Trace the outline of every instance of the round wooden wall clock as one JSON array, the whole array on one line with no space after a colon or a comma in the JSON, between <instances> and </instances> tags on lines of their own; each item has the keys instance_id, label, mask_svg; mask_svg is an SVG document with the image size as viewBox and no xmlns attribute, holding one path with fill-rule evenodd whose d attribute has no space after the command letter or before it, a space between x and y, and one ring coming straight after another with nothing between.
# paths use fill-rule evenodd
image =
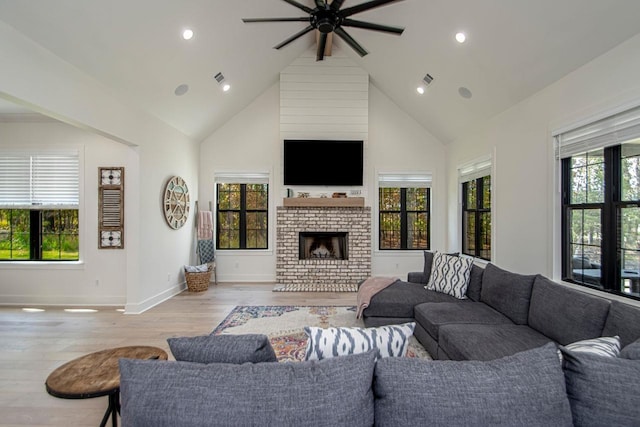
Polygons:
<instances>
[{"instance_id":1,"label":"round wooden wall clock","mask_svg":"<svg viewBox=\"0 0 640 427\"><path fill-rule=\"evenodd\" d=\"M169 226L174 229L178 229L182 227L187 220L189 212L189 201L190 203L189 191L186 182L180 176L174 176L167 182L164 193L164 205L163 207L165 218Z\"/></svg>"}]
</instances>

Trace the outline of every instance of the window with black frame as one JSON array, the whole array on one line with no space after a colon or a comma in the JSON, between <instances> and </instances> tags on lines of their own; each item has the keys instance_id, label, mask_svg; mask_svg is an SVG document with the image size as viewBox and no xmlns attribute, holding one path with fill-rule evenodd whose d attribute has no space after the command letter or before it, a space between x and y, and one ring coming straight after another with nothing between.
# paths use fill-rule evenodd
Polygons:
<instances>
[{"instance_id":1,"label":"window with black frame","mask_svg":"<svg viewBox=\"0 0 640 427\"><path fill-rule=\"evenodd\" d=\"M217 249L268 249L268 184L260 183L217 183L217 204L216 245Z\"/></svg>"},{"instance_id":2,"label":"window with black frame","mask_svg":"<svg viewBox=\"0 0 640 427\"><path fill-rule=\"evenodd\" d=\"M477 257L486 260L491 260L491 177L488 175L479 178L470 180L462 183L462 253L473 257Z\"/></svg>"},{"instance_id":3,"label":"window with black frame","mask_svg":"<svg viewBox=\"0 0 640 427\"><path fill-rule=\"evenodd\" d=\"M629 120L630 116L640 119L640 108L621 113L590 125L557 136L558 146L558 155L561 159L562 213L562 279L596 289L636 299L640 298L640 126L633 126L634 120Z\"/></svg>"},{"instance_id":4,"label":"window with black frame","mask_svg":"<svg viewBox=\"0 0 640 427\"><path fill-rule=\"evenodd\" d=\"M430 188L380 187L379 192L379 250L423 250L430 249Z\"/></svg>"},{"instance_id":5,"label":"window with black frame","mask_svg":"<svg viewBox=\"0 0 640 427\"><path fill-rule=\"evenodd\" d=\"M77 150L54 152L49 151L43 152L23 150L0 150L0 261L79 261L79 158Z\"/></svg>"}]
</instances>

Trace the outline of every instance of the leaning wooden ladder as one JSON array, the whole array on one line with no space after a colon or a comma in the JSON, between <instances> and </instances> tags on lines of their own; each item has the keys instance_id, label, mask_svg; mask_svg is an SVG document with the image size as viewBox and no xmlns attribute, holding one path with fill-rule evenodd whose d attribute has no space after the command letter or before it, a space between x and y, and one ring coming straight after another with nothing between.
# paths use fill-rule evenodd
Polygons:
<instances>
[{"instance_id":1,"label":"leaning wooden ladder","mask_svg":"<svg viewBox=\"0 0 640 427\"><path fill-rule=\"evenodd\" d=\"M196 221L195 230L197 244L196 248L199 264L207 264L209 269L212 273L214 278L214 284L217 284L217 276L216 269L215 252L213 236L213 215L211 202L209 202L209 211L200 211L198 205L198 201L195 202L196 213L195 217Z\"/></svg>"}]
</instances>

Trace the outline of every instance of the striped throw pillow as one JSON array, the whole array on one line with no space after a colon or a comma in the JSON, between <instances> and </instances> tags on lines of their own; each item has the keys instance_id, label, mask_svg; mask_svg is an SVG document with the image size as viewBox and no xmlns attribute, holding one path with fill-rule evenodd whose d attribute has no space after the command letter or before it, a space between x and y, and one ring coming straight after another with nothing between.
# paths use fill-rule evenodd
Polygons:
<instances>
[{"instance_id":1,"label":"striped throw pillow","mask_svg":"<svg viewBox=\"0 0 640 427\"><path fill-rule=\"evenodd\" d=\"M305 360L318 360L345 355L363 353L374 349L378 350L380 358L405 356L409 345L409 339L414 333L415 321L398 325L391 325L372 328L344 327L334 327L325 329L318 327L305 327L304 330L308 338Z\"/></svg>"},{"instance_id":2,"label":"striped throw pillow","mask_svg":"<svg viewBox=\"0 0 640 427\"><path fill-rule=\"evenodd\" d=\"M590 354L599 356L614 357L618 357L621 349L621 342L619 336L615 336L611 337L602 337L584 340L569 344L564 347L567 350L578 353Z\"/></svg>"}]
</instances>

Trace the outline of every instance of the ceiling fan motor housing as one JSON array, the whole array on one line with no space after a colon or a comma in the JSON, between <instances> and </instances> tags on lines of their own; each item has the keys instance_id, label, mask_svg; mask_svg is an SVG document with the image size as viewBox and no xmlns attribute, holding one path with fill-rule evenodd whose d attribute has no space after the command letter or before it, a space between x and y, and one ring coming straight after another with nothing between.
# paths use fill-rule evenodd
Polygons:
<instances>
[{"instance_id":1,"label":"ceiling fan motor housing","mask_svg":"<svg viewBox=\"0 0 640 427\"><path fill-rule=\"evenodd\" d=\"M340 24L342 19L340 17L335 11L331 10L326 10L320 9L314 11L311 15L310 24L315 28L324 34L328 34L334 31Z\"/></svg>"}]
</instances>

